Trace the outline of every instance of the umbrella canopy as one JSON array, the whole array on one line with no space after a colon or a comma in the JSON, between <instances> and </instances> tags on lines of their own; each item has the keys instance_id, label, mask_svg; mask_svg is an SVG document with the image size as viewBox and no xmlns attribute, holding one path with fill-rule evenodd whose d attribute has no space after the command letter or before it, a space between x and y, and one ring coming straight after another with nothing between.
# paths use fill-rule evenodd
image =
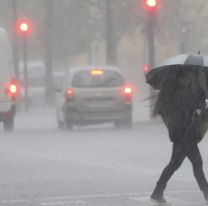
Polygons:
<instances>
[{"instance_id":1,"label":"umbrella canopy","mask_svg":"<svg viewBox=\"0 0 208 206\"><path fill-rule=\"evenodd\" d=\"M202 75L203 77L204 73L207 79L208 73L208 56L202 55L182 54L171 58L167 60L161 65L158 67L154 68L149 72L146 75L146 82L156 89L160 89L164 82L165 81L174 76L178 71L182 71L187 72L200 70L203 74Z\"/></svg>"},{"instance_id":2,"label":"umbrella canopy","mask_svg":"<svg viewBox=\"0 0 208 206\"><path fill-rule=\"evenodd\" d=\"M208 79L208 56L202 55L181 54L181 55L176 56L169 59L164 62L161 66L154 68L149 72L146 75L146 82L151 85L151 86L159 91L166 82L173 83L181 74L185 74L193 72L197 77L197 81L202 87L206 93L207 97L208 95L208 83L207 85ZM208 129L208 110L206 110L206 114L207 113L203 119L201 119L200 126L201 136L203 137L206 133ZM166 124L167 124L169 116L165 117L163 117Z\"/></svg>"}]
</instances>

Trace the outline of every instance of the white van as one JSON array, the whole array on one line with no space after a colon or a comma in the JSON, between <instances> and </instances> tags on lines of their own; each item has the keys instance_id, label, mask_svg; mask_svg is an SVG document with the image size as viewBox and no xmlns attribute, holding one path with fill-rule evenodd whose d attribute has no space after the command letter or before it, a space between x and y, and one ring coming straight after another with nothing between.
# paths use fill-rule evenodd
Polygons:
<instances>
[{"instance_id":1,"label":"white van","mask_svg":"<svg viewBox=\"0 0 208 206\"><path fill-rule=\"evenodd\" d=\"M16 80L15 80L13 59L8 36L6 32L3 28L0 27L0 121L3 122L4 130L7 131L12 131L14 128L14 119L16 108L16 100L19 94L19 87Z\"/></svg>"},{"instance_id":2,"label":"white van","mask_svg":"<svg viewBox=\"0 0 208 206\"><path fill-rule=\"evenodd\" d=\"M27 82L28 96L28 100L29 106L36 107L40 107L45 105L45 69L44 62L42 61L33 61L29 60L27 64ZM24 82L25 77L24 74L24 63L22 62L20 62L19 72L20 76L21 85L22 85L26 84ZM21 96L23 98L25 98L25 89L26 88L22 87Z\"/></svg>"}]
</instances>

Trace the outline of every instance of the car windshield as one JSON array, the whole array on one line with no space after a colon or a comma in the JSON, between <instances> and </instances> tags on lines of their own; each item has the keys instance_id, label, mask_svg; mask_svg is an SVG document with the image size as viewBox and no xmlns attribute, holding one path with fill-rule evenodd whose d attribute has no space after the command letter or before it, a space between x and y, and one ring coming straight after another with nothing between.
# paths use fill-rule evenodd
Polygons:
<instances>
[{"instance_id":1,"label":"car windshield","mask_svg":"<svg viewBox=\"0 0 208 206\"><path fill-rule=\"evenodd\" d=\"M75 74L73 79L72 82L72 86L75 87L79 88L100 87L119 87L123 85L124 84L124 80L121 75L117 72L113 71L105 71L101 74L92 74L88 71L83 71Z\"/></svg>"}]
</instances>

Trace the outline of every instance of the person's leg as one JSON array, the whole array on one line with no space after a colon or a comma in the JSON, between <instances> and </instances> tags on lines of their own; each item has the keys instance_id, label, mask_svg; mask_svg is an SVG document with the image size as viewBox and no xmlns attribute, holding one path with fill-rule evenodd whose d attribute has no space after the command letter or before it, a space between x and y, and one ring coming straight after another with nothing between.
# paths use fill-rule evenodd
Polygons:
<instances>
[{"instance_id":1,"label":"person's leg","mask_svg":"<svg viewBox=\"0 0 208 206\"><path fill-rule=\"evenodd\" d=\"M165 168L162 173L152 194L151 197L152 199L163 200L163 193L166 187L168 181L175 171L180 167L182 163L185 158L185 154L184 151L183 146L178 143L173 143L173 148L172 155L171 159L169 163Z\"/></svg>"},{"instance_id":2,"label":"person's leg","mask_svg":"<svg viewBox=\"0 0 208 206\"><path fill-rule=\"evenodd\" d=\"M200 189L203 193L206 200L207 202L208 200L208 184L205 175L203 171L203 163L201 155L198 147L196 143L188 147L187 150L187 155L191 162L192 163L194 175L196 179Z\"/></svg>"}]
</instances>

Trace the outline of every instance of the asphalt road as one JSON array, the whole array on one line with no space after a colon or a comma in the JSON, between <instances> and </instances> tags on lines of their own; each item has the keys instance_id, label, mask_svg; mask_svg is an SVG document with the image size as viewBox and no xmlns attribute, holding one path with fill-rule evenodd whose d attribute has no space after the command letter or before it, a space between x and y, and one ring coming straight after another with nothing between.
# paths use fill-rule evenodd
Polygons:
<instances>
[{"instance_id":1,"label":"asphalt road","mask_svg":"<svg viewBox=\"0 0 208 206\"><path fill-rule=\"evenodd\" d=\"M0 129L0 196L1 206L110 206L148 206L153 204L149 201L149 196L163 168L168 162L170 157L171 145L167 137L167 132L160 121L138 121L132 130L114 130L111 125L103 125L94 127L82 128L78 128L74 131L59 131L56 127L55 115L53 110L40 110L28 114L20 113L16 119L16 131L12 134L6 134ZM174 206L203 205L204 201L192 173L192 168L187 159L180 169L169 182L166 194L167 198ZM206 137L200 145L201 150L204 161L204 168L208 178L208 140Z\"/></svg>"}]
</instances>

